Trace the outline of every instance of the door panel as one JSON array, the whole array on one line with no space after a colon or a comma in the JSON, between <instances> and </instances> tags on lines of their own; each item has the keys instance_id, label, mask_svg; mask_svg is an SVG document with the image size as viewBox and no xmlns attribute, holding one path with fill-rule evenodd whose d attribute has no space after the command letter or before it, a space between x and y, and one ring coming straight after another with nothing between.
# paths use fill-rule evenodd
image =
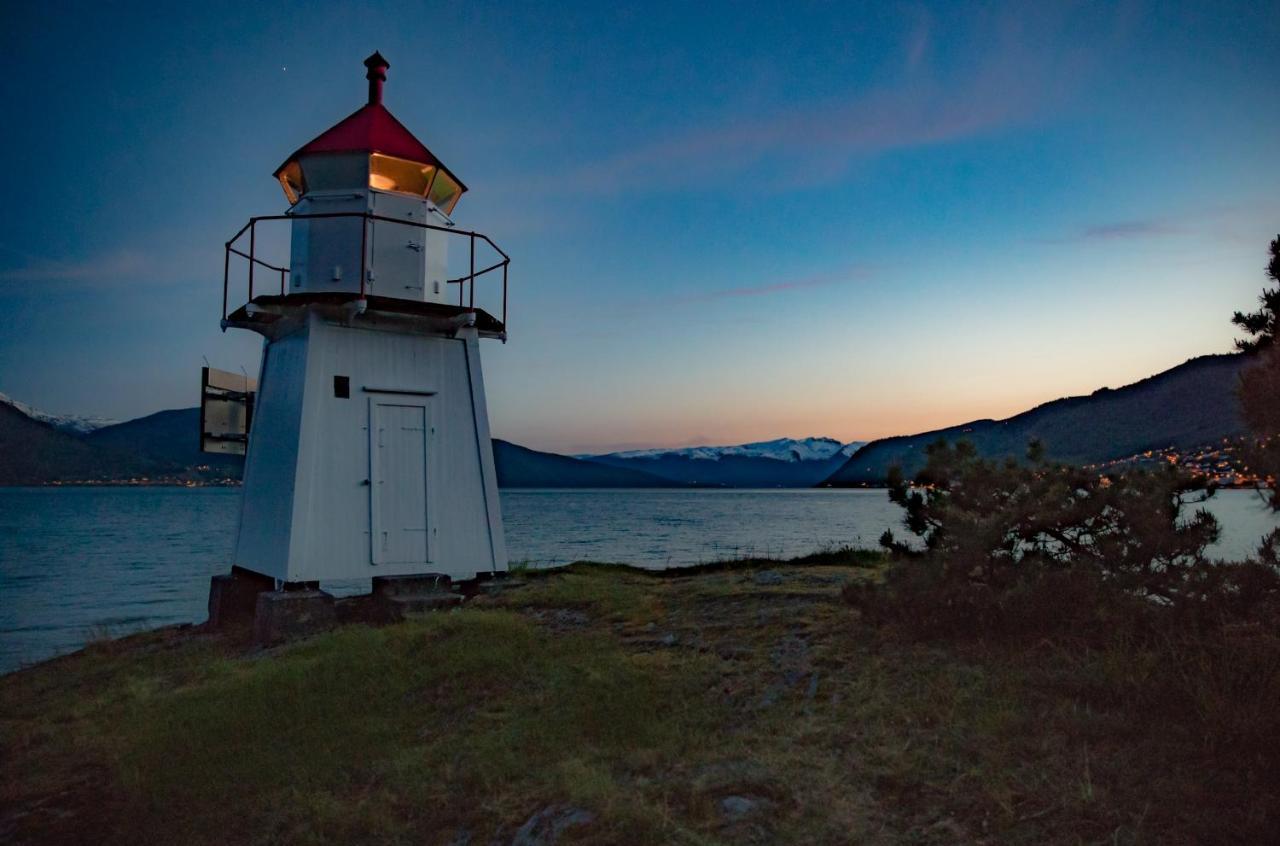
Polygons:
<instances>
[{"instance_id":1,"label":"door panel","mask_svg":"<svg viewBox=\"0 0 1280 846\"><path fill-rule=\"evenodd\" d=\"M339 292L358 292L360 288L362 229L364 222L358 217L295 219L292 224L290 291L294 293ZM305 196L294 209L299 214L360 213L366 211L360 197L348 193L349 194ZM268 282L264 290L268 293L276 293ZM263 278L269 281L272 275L265 273Z\"/></svg>"},{"instance_id":2,"label":"door panel","mask_svg":"<svg viewBox=\"0 0 1280 846\"><path fill-rule=\"evenodd\" d=\"M428 247L426 236L427 230L388 221L374 221L371 225L372 261L375 279L374 292L381 296L423 301L424 297L425 254ZM425 204L418 199L371 191L373 213L380 216L424 224Z\"/></svg>"},{"instance_id":3,"label":"door panel","mask_svg":"<svg viewBox=\"0 0 1280 846\"><path fill-rule=\"evenodd\" d=\"M427 454L428 424L426 403L390 403L371 400L370 451L371 473L370 495L371 533L371 559L373 564L424 564L428 561Z\"/></svg>"}]
</instances>

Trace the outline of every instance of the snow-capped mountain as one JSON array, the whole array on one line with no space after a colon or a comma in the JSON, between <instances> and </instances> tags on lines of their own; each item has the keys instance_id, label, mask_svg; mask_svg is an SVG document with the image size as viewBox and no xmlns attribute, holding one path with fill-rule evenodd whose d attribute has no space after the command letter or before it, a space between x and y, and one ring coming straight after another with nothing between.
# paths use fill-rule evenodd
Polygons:
<instances>
[{"instance_id":1,"label":"snow-capped mountain","mask_svg":"<svg viewBox=\"0 0 1280 846\"><path fill-rule=\"evenodd\" d=\"M688 447L684 448L635 450L579 457L595 462L652 473L680 484L734 487L805 487L817 484L842 465L861 446L862 442L843 443L831 438L814 437L801 439L784 438L738 445Z\"/></svg>"},{"instance_id":2,"label":"snow-capped mountain","mask_svg":"<svg viewBox=\"0 0 1280 846\"><path fill-rule=\"evenodd\" d=\"M113 425L119 421L107 418L92 416L58 415L41 411L14 399L0 392L0 402L9 405L25 415L35 420L49 424L55 428L68 433L78 435L84 435L103 427Z\"/></svg>"},{"instance_id":3,"label":"snow-capped mountain","mask_svg":"<svg viewBox=\"0 0 1280 846\"><path fill-rule=\"evenodd\" d=\"M614 458L619 459L656 459L664 457L679 457L695 460L717 461L729 456L772 459L786 462L826 461L838 455L848 457L866 442L858 441L844 444L836 439L821 437L812 437L801 439L784 438L738 445L712 446L699 446L683 448L662 448L617 452L604 455L587 455L578 457L590 459Z\"/></svg>"}]
</instances>

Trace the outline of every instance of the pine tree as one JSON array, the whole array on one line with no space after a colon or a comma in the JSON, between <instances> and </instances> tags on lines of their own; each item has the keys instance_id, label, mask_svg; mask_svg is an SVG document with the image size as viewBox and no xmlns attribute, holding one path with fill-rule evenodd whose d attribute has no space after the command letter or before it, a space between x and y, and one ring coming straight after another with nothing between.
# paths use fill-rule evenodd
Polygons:
<instances>
[{"instance_id":1,"label":"pine tree","mask_svg":"<svg viewBox=\"0 0 1280 846\"><path fill-rule=\"evenodd\" d=\"M1273 508L1280 511L1280 494L1275 481L1280 478L1280 346L1276 343L1280 328L1280 287L1266 287L1260 295L1260 310L1247 314L1236 312L1231 321L1246 331L1251 337L1235 341L1237 348L1253 357L1254 361L1242 371L1237 391L1244 421L1254 436L1254 442L1246 452L1251 469L1271 482L1270 502ZM1270 259L1265 272L1271 281L1280 285L1280 235L1270 242Z\"/></svg>"},{"instance_id":2,"label":"pine tree","mask_svg":"<svg viewBox=\"0 0 1280 846\"><path fill-rule=\"evenodd\" d=\"M1253 337L1244 339L1237 339L1236 346L1241 352L1254 353L1270 347L1275 341L1278 331L1278 316L1280 316L1280 287L1265 288L1259 298L1261 309L1247 314L1236 311L1231 321ZM1270 259L1266 269L1267 276L1273 282L1280 284L1280 234L1270 242Z\"/></svg>"}]
</instances>

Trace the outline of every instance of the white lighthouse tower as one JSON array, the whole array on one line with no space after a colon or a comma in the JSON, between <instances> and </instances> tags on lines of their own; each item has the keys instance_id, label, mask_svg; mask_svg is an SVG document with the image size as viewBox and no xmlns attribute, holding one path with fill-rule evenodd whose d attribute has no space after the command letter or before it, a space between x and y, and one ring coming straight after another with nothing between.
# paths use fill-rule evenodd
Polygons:
<instances>
[{"instance_id":1,"label":"white lighthouse tower","mask_svg":"<svg viewBox=\"0 0 1280 846\"><path fill-rule=\"evenodd\" d=\"M484 235L456 228L450 217L466 188L461 181L384 107L382 97L388 62L376 53L367 60L368 103L288 157L275 173L291 205L286 214L253 218L227 245L223 327L250 329L266 339L247 448L242 509L234 560L237 571L269 577L281 587L305 588L319 581L437 574L463 580L508 568L478 347L480 338L505 338L507 256ZM262 258L270 226L291 228L288 267ZM227 291L247 281L249 301L228 313ZM448 279L450 241L461 272ZM477 287L482 302L502 304L491 312L477 306Z\"/></svg>"}]
</instances>

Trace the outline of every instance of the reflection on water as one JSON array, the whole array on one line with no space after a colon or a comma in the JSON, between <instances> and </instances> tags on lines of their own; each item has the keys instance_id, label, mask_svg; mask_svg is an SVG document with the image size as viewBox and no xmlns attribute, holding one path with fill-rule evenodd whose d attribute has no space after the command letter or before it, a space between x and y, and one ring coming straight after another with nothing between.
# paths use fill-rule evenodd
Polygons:
<instances>
[{"instance_id":1,"label":"reflection on water","mask_svg":"<svg viewBox=\"0 0 1280 846\"><path fill-rule=\"evenodd\" d=\"M209 577L229 568L239 503L239 489L130 488L0 488L0 673L81 646L88 637L205 619ZM873 547L885 527L900 530L901 512L878 490L511 490L501 493L510 559L547 567L576 560L616 561L654 568L683 566L730 557L753 556L789 557L839 545ZM1209 553L1228 560L1243 558L1277 522L1260 498L1249 491L1224 491L1208 502L1223 527L1223 538ZM367 582L327 586L342 594L367 590Z\"/></svg>"},{"instance_id":2,"label":"reflection on water","mask_svg":"<svg viewBox=\"0 0 1280 846\"><path fill-rule=\"evenodd\" d=\"M546 567L578 560L621 562L652 568L676 567L735 557L793 557L829 547L845 545L874 547L884 529L899 526L902 511L880 490L566 490L524 491L507 490L501 493L510 560Z\"/></svg>"}]
</instances>

